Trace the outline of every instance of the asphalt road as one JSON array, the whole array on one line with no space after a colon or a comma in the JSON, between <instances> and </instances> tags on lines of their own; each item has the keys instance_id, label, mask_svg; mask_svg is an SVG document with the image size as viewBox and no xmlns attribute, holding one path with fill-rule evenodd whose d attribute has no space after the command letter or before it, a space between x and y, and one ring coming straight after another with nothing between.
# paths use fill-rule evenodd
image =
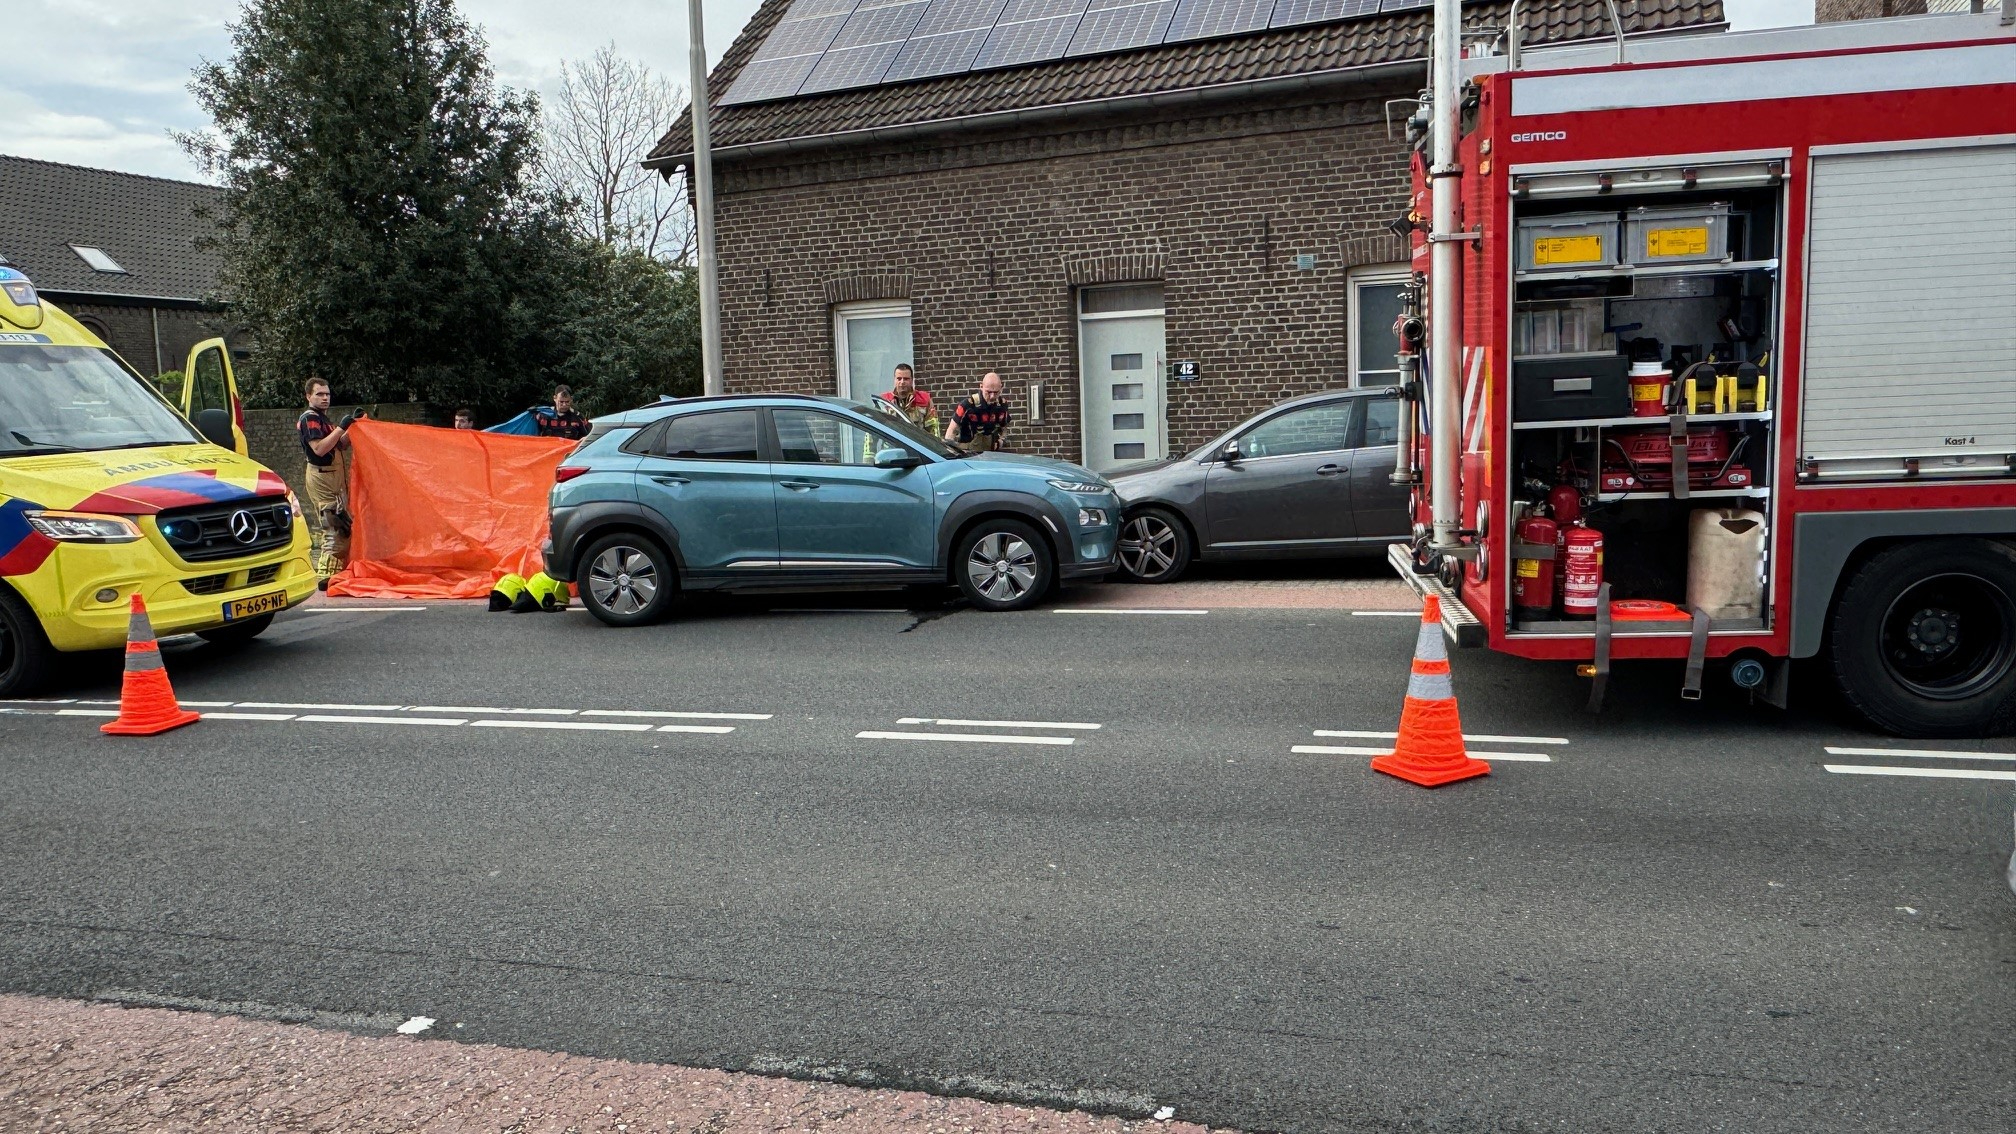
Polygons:
<instances>
[{"instance_id":1,"label":"asphalt road","mask_svg":"<svg viewBox=\"0 0 2016 1134\"><path fill-rule=\"evenodd\" d=\"M187 642L166 651L178 693L213 717L151 741L101 738L91 704L116 690L117 658L86 661L43 703L0 714L0 989L44 995L231 1009L362 1028L424 1014L451 1039L898 1086L1141 1115L1166 1104L1193 1122L1293 1131L1982 1131L2016 1129L2016 905L2002 877L2012 842L2009 781L1828 772L1826 766L2009 770L2016 743L1903 744L1847 726L1808 682L1788 715L1723 694L1683 704L1676 666L1625 667L1602 718L1581 713L1584 685L1566 669L1468 652L1454 662L1466 727L1495 758L1492 776L1428 792L1367 771L1364 756L1294 750L1380 743L1313 734L1393 729L1416 625L1405 617L1251 608L1186 614L860 610L860 598L711 606L672 626L612 632L582 614L495 616L467 606L288 614L261 642L234 654ZM1962 755L1828 754L1826 747L1939 750Z\"/></svg>"}]
</instances>

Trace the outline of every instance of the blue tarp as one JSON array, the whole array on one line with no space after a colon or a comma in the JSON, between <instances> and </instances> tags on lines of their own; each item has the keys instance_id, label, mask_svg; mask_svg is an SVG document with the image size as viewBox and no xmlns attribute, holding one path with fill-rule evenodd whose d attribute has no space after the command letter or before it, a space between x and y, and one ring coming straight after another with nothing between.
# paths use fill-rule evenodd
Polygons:
<instances>
[{"instance_id":1,"label":"blue tarp","mask_svg":"<svg viewBox=\"0 0 2016 1134\"><path fill-rule=\"evenodd\" d=\"M484 432L492 432L525 435L536 435L538 431L534 417L535 412L542 410L550 412L551 407L541 406L526 411L500 424L487 428Z\"/></svg>"}]
</instances>

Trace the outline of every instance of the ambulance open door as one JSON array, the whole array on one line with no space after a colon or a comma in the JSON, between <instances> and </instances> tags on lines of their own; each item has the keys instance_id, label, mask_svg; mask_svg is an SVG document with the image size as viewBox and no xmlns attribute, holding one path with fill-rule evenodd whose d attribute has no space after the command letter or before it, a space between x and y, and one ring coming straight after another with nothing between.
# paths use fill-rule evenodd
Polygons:
<instances>
[{"instance_id":1,"label":"ambulance open door","mask_svg":"<svg viewBox=\"0 0 2016 1134\"><path fill-rule=\"evenodd\" d=\"M215 338L198 343L191 350L187 361L181 397L181 411L207 440L242 455L249 455L248 444L243 430L242 411L225 339Z\"/></svg>"}]
</instances>

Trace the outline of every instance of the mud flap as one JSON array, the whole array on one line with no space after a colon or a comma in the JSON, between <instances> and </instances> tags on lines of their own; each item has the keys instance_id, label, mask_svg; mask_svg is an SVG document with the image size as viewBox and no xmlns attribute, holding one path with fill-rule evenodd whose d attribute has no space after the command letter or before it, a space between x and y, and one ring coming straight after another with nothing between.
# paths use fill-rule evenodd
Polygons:
<instances>
[{"instance_id":1,"label":"mud flap","mask_svg":"<svg viewBox=\"0 0 2016 1134\"><path fill-rule=\"evenodd\" d=\"M1610 604L1611 586L1607 581L1599 585L1594 638L1594 659L1590 668L1591 688L1586 711L1593 714L1602 712L1611 665L1612 622Z\"/></svg>"},{"instance_id":2,"label":"mud flap","mask_svg":"<svg viewBox=\"0 0 2016 1134\"><path fill-rule=\"evenodd\" d=\"M1701 700L1703 693L1703 678L1710 623L1707 612L1696 606L1692 611L1692 631L1681 698L1685 700Z\"/></svg>"}]
</instances>

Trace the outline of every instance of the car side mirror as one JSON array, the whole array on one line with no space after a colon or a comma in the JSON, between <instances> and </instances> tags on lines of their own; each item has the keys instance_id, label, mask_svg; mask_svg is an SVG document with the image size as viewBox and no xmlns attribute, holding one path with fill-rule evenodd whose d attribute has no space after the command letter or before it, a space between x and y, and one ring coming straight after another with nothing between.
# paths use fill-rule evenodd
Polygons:
<instances>
[{"instance_id":1,"label":"car side mirror","mask_svg":"<svg viewBox=\"0 0 2016 1134\"><path fill-rule=\"evenodd\" d=\"M1240 460L1243 455L1238 440L1229 442L1220 450L1219 459L1228 465L1233 464Z\"/></svg>"},{"instance_id":2,"label":"car side mirror","mask_svg":"<svg viewBox=\"0 0 2016 1134\"><path fill-rule=\"evenodd\" d=\"M906 469L915 467L922 463L921 459L903 448L886 448L876 452L873 462L876 468L891 469Z\"/></svg>"},{"instance_id":3,"label":"car side mirror","mask_svg":"<svg viewBox=\"0 0 2016 1134\"><path fill-rule=\"evenodd\" d=\"M235 445L231 416L228 410L217 408L210 408L198 412L193 423L204 438L213 444L226 449L234 449Z\"/></svg>"}]
</instances>

